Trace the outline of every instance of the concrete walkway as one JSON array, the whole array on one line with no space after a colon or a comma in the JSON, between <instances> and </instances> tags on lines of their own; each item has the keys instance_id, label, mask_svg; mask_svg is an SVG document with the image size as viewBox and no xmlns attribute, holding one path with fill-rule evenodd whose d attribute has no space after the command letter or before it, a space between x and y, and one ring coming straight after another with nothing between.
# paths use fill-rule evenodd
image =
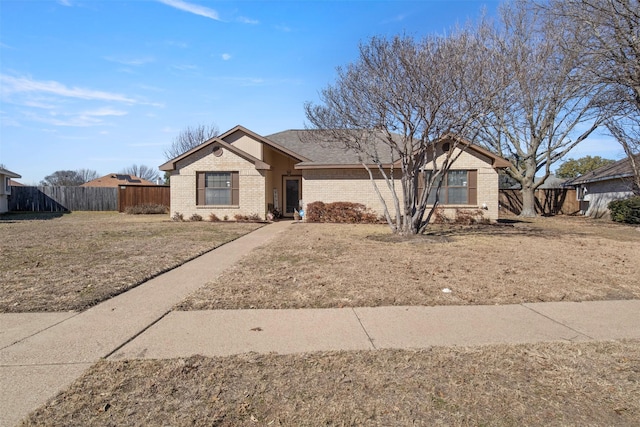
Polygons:
<instances>
[{"instance_id":1,"label":"concrete walkway","mask_svg":"<svg viewBox=\"0 0 640 427\"><path fill-rule=\"evenodd\" d=\"M102 358L117 360L128 358L172 358L200 354L208 356L228 355L250 351L288 353L334 350L372 350L386 348L424 348L437 345L478 345L500 343L528 343L544 341L580 341L640 338L640 300L573 303L547 303L495 306L394 307L291 310L230 310L174 312L170 309L189 294L217 276L251 250L264 244L291 225L287 222L278 222L260 229L82 313L20 314L0 314L0 426L11 426L66 387L93 364Z\"/></svg>"},{"instance_id":2,"label":"concrete walkway","mask_svg":"<svg viewBox=\"0 0 640 427\"><path fill-rule=\"evenodd\" d=\"M13 426L22 418L69 385L95 362L110 355L166 315L176 303L217 276L253 249L266 243L292 225L288 220L270 224L144 283L131 290L80 313L6 314L0 314L0 426Z\"/></svg>"}]
</instances>

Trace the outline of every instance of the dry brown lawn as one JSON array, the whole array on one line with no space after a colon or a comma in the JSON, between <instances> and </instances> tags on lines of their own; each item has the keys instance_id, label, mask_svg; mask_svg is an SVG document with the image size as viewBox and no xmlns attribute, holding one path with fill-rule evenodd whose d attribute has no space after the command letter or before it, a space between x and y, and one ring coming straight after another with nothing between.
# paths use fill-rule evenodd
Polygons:
<instances>
[{"instance_id":1,"label":"dry brown lawn","mask_svg":"<svg viewBox=\"0 0 640 427\"><path fill-rule=\"evenodd\" d=\"M124 425L219 426L421 425L478 426L637 426L640 421L640 343L636 341L569 344L561 343L508 346L504 345L469 348L436 348L420 351L385 350L364 352L340 352L293 355L266 355L248 354L222 358L194 358L154 361L100 362L64 392L31 415L24 424L55 426L69 425L98 426Z\"/></svg>"},{"instance_id":2,"label":"dry brown lawn","mask_svg":"<svg viewBox=\"0 0 640 427\"><path fill-rule=\"evenodd\" d=\"M25 420L24 425L96 425L249 426L361 425L546 426L584 425L595 426L636 426L640 424L640 340L593 343L542 343L538 344L347 352L328 352L292 355L252 354L215 358L196 356L187 359L102 361ZM405 239L392 236L384 226L292 224L290 229L181 303L180 309L320 307L458 304L496 304L544 301L640 298L640 232L639 228L580 218L556 217L496 226L458 227L435 226L428 235ZM23 253L2 266L1 280L41 267L39 284L50 276L75 287L66 270L92 275L84 254L114 246L122 251L105 257L118 265L97 267L111 275L127 263L117 257L129 258L137 251L160 257L188 249L190 256L225 240L218 233L247 231L239 225L198 223L181 224L122 217L104 222L106 217L73 222L73 227L61 225L72 216L37 225L44 238L30 237L28 245L13 243L11 247ZM33 232L27 223L0 224L15 239ZM45 241L57 242L58 252L73 253L78 263L64 264ZM22 287L25 296L14 301L47 300L37 294L45 290ZM146 262L134 262L140 268L152 262L169 265L180 261L145 257ZM6 274L3 266L23 263L23 268ZM71 292L82 293L87 284ZM139 273L129 269L129 277Z\"/></svg>"},{"instance_id":3,"label":"dry brown lawn","mask_svg":"<svg viewBox=\"0 0 640 427\"><path fill-rule=\"evenodd\" d=\"M25 312L81 310L125 291L158 274L257 228L261 224L193 222L171 222L167 215L127 215L110 212L78 212L64 215L5 215L0 217L0 312Z\"/></svg>"},{"instance_id":4,"label":"dry brown lawn","mask_svg":"<svg viewBox=\"0 0 640 427\"><path fill-rule=\"evenodd\" d=\"M296 224L267 247L256 249L253 254L180 304L178 308L184 310L217 309L339 307L352 306L503 304L548 301L578 301L640 298L640 228L580 217L553 217L520 222L516 219L497 225L470 226L434 226L427 235L408 238L391 236L386 225ZM452 293L442 292L447 287Z\"/></svg>"}]
</instances>

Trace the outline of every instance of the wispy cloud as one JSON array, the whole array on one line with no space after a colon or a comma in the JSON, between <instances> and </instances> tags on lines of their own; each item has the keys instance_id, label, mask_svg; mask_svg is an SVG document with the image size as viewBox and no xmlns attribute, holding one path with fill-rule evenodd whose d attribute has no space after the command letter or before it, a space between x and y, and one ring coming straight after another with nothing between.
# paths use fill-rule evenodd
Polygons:
<instances>
[{"instance_id":1,"label":"wispy cloud","mask_svg":"<svg viewBox=\"0 0 640 427\"><path fill-rule=\"evenodd\" d=\"M59 4L64 6L71 7L72 5L71 1L69 0L58 0L58 2Z\"/></svg>"},{"instance_id":2,"label":"wispy cloud","mask_svg":"<svg viewBox=\"0 0 640 427\"><path fill-rule=\"evenodd\" d=\"M106 124L103 118L113 116L122 116L127 114L127 112L106 108L101 109L86 111L76 113L68 112L59 113L53 112L46 114L39 114L32 111L26 111L22 112L23 116L31 120L59 127L88 127L102 125Z\"/></svg>"},{"instance_id":3,"label":"wispy cloud","mask_svg":"<svg viewBox=\"0 0 640 427\"><path fill-rule=\"evenodd\" d=\"M398 14L382 21L383 24L395 23L404 21L409 15L407 14Z\"/></svg>"},{"instance_id":4,"label":"wispy cloud","mask_svg":"<svg viewBox=\"0 0 640 427\"><path fill-rule=\"evenodd\" d=\"M162 146L166 146L167 144L163 142L149 142L145 143L134 143L128 144L128 146L133 147L151 147Z\"/></svg>"},{"instance_id":5,"label":"wispy cloud","mask_svg":"<svg viewBox=\"0 0 640 427\"><path fill-rule=\"evenodd\" d=\"M55 81L39 81L24 77L16 77L0 74L0 81L3 87L2 93L33 93L50 94L64 97L87 100L113 101L131 104L140 103L134 99L121 94L90 89L77 87L70 87Z\"/></svg>"},{"instance_id":6,"label":"wispy cloud","mask_svg":"<svg viewBox=\"0 0 640 427\"><path fill-rule=\"evenodd\" d=\"M225 61L227 61L231 59L231 55L227 53L223 53L221 56L221 58Z\"/></svg>"},{"instance_id":7,"label":"wispy cloud","mask_svg":"<svg viewBox=\"0 0 640 427\"><path fill-rule=\"evenodd\" d=\"M241 16L237 18L238 22L245 24L255 25L259 24L259 22L258 20L242 16Z\"/></svg>"},{"instance_id":8,"label":"wispy cloud","mask_svg":"<svg viewBox=\"0 0 640 427\"><path fill-rule=\"evenodd\" d=\"M80 114L81 116L92 117L116 116L123 116L127 114L127 111L118 110L106 107L108 108L101 108L101 109L85 111Z\"/></svg>"},{"instance_id":9,"label":"wispy cloud","mask_svg":"<svg viewBox=\"0 0 640 427\"><path fill-rule=\"evenodd\" d=\"M193 72L199 70L199 67L195 65L191 64L179 64L177 65L172 65L171 68L177 70L185 72L188 71Z\"/></svg>"},{"instance_id":10,"label":"wispy cloud","mask_svg":"<svg viewBox=\"0 0 640 427\"><path fill-rule=\"evenodd\" d=\"M213 9L207 7L185 2L181 0L158 0L159 2L164 4L175 8L181 10L191 13L218 21L221 20L217 11Z\"/></svg>"},{"instance_id":11,"label":"wispy cloud","mask_svg":"<svg viewBox=\"0 0 640 427\"><path fill-rule=\"evenodd\" d=\"M217 81L222 81L242 87L265 86L288 85L299 85L303 83L303 81L299 79L269 79L258 77L247 77L225 76L218 76L211 79Z\"/></svg>"},{"instance_id":12,"label":"wispy cloud","mask_svg":"<svg viewBox=\"0 0 640 427\"><path fill-rule=\"evenodd\" d=\"M186 42L182 42L170 40L166 42L167 45L180 48L186 48L189 46Z\"/></svg>"},{"instance_id":13,"label":"wispy cloud","mask_svg":"<svg viewBox=\"0 0 640 427\"><path fill-rule=\"evenodd\" d=\"M36 108L45 109L51 110L56 108L55 104L50 102L46 102L42 100L26 100L22 105L24 106Z\"/></svg>"},{"instance_id":14,"label":"wispy cloud","mask_svg":"<svg viewBox=\"0 0 640 427\"><path fill-rule=\"evenodd\" d=\"M291 32L294 30L290 27L285 25L277 25L276 24L275 29L282 32Z\"/></svg>"},{"instance_id":15,"label":"wispy cloud","mask_svg":"<svg viewBox=\"0 0 640 427\"><path fill-rule=\"evenodd\" d=\"M25 106L31 106L41 108L49 108L55 105L55 97L60 97L81 100L92 101L117 102L132 105L142 105L158 107L164 107L165 104L149 102L142 100L133 98L122 94L79 87L71 87L56 81L41 81L35 80L29 77L17 77L4 74L0 74L0 94L4 99L9 100L12 94L20 94L25 96L19 103ZM41 105L29 104L34 102Z\"/></svg>"},{"instance_id":16,"label":"wispy cloud","mask_svg":"<svg viewBox=\"0 0 640 427\"><path fill-rule=\"evenodd\" d=\"M122 57L108 56L103 58L108 61L131 66L139 66L154 62L156 58L150 57Z\"/></svg>"}]
</instances>

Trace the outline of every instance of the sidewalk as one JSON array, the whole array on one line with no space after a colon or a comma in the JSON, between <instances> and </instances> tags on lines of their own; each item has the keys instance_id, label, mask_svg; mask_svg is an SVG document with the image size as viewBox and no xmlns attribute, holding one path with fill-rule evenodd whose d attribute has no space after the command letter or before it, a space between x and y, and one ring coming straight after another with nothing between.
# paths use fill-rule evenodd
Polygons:
<instances>
[{"instance_id":1,"label":"sidewalk","mask_svg":"<svg viewBox=\"0 0 640 427\"><path fill-rule=\"evenodd\" d=\"M150 280L131 290L80 313L4 314L0 314L0 426L11 426L66 387L94 363L115 351L166 315L174 305L234 264L253 249L266 243L291 225L289 220L270 224L195 259L177 268Z\"/></svg>"},{"instance_id":2,"label":"sidewalk","mask_svg":"<svg viewBox=\"0 0 640 427\"><path fill-rule=\"evenodd\" d=\"M510 343L528 343L556 341L572 342L640 338L640 300L573 303L567 302L493 306L375 307L328 309L268 310L228 310L173 312L112 355L109 359L150 359L186 357L196 354L207 356L223 356L251 351L265 353L271 352L288 353L340 350L410 349L436 346L465 346Z\"/></svg>"},{"instance_id":3,"label":"sidewalk","mask_svg":"<svg viewBox=\"0 0 640 427\"><path fill-rule=\"evenodd\" d=\"M227 355L251 351L287 353L333 350L372 350L386 348L423 348L442 345L479 345L501 343L530 343L544 341L580 341L640 338L640 300L525 304L500 306L391 307L283 310L230 310L174 312L170 309L189 294L236 262L252 249L265 243L290 226L288 222L278 222L260 229L82 313L0 314L0 426L11 426L66 387L100 358L118 360L128 358L172 358L201 354L207 356Z\"/></svg>"}]
</instances>

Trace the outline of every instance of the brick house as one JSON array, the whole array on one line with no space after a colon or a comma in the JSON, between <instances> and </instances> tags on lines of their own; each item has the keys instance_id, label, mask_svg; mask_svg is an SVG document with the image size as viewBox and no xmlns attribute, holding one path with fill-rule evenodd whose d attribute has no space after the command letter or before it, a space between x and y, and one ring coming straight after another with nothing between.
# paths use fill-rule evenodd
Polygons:
<instances>
[{"instance_id":1,"label":"brick house","mask_svg":"<svg viewBox=\"0 0 640 427\"><path fill-rule=\"evenodd\" d=\"M307 204L315 201L330 202L344 201L362 203L378 214L382 214L383 208L374 190L368 174L354 153L309 142L309 130L290 130L266 136L259 135L241 126L236 127L205 142L160 166L160 170L170 173L171 201L171 215L180 211L186 218L195 213L205 218L212 213L220 218L256 214L262 218L274 208L286 216L293 216L294 209L305 208ZM471 145L457 159L443 185L440 198L446 211L457 208L474 209L483 208L487 219L498 220L498 169L509 166L507 161L479 147ZM390 191L382 178L378 176L378 186L388 204L391 200ZM398 178L397 188L401 188Z\"/></svg>"}]
</instances>

